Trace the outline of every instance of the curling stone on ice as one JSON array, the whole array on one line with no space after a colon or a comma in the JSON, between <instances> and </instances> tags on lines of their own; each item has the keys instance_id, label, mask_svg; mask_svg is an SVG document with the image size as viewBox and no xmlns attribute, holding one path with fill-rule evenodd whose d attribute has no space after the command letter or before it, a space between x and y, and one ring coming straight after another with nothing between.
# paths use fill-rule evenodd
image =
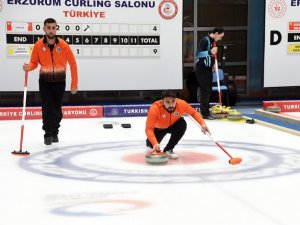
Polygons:
<instances>
[{"instance_id":1,"label":"curling stone on ice","mask_svg":"<svg viewBox=\"0 0 300 225\"><path fill-rule=\"evenodd\" d=\"M217 105L213 106L210 110L210 113L212 117L217 119L222 118L223 118L228 114L227 110L225 106L222 107L221 105Z\"/></svg>"},{"instance_id":2,"label":"curling stone on ice","mask_svg":"<svg viewBox=\"0 0 300 225\"><path fill-rule=\"evenodd\" d=\"M228 118L226 119L233 120L241 120L243 117L243 115L239 112L237 110L233 109L234 110L230 110L226 117Z\"/></svg>"},{"instance_id":3,"label":"curling stone on ice","mask_svg":"<svg viewBox=\"0 0 300 225\"><path fill-rule=\"evenodd\" d=\"M155 151L151 152L147 154L146 154L145 158L145 162L149 164L153 164L157 165L161 164L165 164L167 163L169 159L167 155L163 152L158 151Z\"/></svg>"}]
</instances>

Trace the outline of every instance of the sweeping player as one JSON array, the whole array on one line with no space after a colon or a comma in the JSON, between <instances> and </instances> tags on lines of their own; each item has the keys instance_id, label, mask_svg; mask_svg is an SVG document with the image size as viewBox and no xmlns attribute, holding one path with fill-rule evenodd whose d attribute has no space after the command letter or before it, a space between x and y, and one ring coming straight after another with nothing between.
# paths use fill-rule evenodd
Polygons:
<instances>
[{"instance_id":1,"label":"sweeping player","mask_svg":"<svg viewBox=\"0 0 300 225\"><path fill-rule=\"evenodd\" d=\"M201 113L204 119L214 120L214 118L210 116L209 105L210 98L212 93L213 75L213 71L215 64L214 54L217 54L218 48L213 46L214 43L221 41L224 36L224 29L221 27L217 27L209 34L201 38L196 56L198 60L195 68L196 76L197 81L200 88L200 107Z\"/></svg>"},{"instance_id":2,"label":"sweeping player","mask_svg":"<svg viewBox=\"0 0 300 225\"><path fill-rule=\"evenodd\" d=\"M63 95L65 91L66 81L66 67L68 62L70 66L72 79L71 84L71 93L74 94L77 92L78 81L77 64L71 49L67 43L62 39L56 36L57 26L56 22L53 18L49 18L44 21L44 28L45 36L37 41L34 46L29 64L25 63L23 66L23 71L32 71L40 64L39 90L41 95L42 105L43 130L45 131L44 138L44 142L46 145L50 145L54 142L58 142L58 135L61 119L62 121L62 112L61 108Z\"/></svg>"},{"instance_id":3,"label":"sweeping player","mask_svg":"<svg viewBox=\"0 0 300 225\"><path fill-rule=\"evenodd\" d=\"M146 123L146 127L145 131L147 136L146 145L148 147L148 151L161 151L160 143L163 139L167 133L171 134L169 141L163 150L167 154L170 159L177 159L178 157L176 153L173 150L183 136L186 130L187 126L186 122L182 116L184 113L192 116L200 125L204 133L208 132L210 134L209 128L207 126L201 115L192 107L188 103L183 100L176 98L176 92L172 90L165 90L162 94L162 99L157 101L152 104L149 110Z\"/></svg>"}]
</instances>

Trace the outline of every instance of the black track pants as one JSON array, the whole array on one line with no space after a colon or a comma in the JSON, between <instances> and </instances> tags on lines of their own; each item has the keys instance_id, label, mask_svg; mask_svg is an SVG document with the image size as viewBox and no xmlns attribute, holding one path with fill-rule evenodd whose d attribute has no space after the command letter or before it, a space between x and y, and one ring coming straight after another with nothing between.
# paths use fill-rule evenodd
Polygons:
<instances>
[{"instance_id":1,"label":"black track pants","mask_svg":"<svg viewBox=\"0 0 300 225\"><path fill-rule=\"evenodd\" d=\"M41 79L39 81L39 87L42 103L42 110L43 126L42 128L45 132L45 136L49 136L53 135L58 134L59 129L61 120L63 116L61 106L62 108L62 103L63 95L65 91L66 83L65 81L61 82L46 82Z\"/></svg>"},{"instance_id":2,"label":"black track pants","mask_svg":"<svg viewBox=\"0 0 300 225\"><path fill-rule=\"evenodd\" d=\"M178 121L168 128L166 129L159 129L155 128L154 131L154 133L157 139L158 143L160 143L163 139L167 133L171 134L170 140L169 141L164 149L164 151L171 150L176 146L183 136L186 130L187 126L186 121L181 117ZM147 139L146 141L146 145L152 148L154 148L153 147L150 141Z\"/></svg>"},{"instance_id":3,"label":"black track pants","mask_svg":"<svg viewBox=\"0 0 300 225\"><path fill-rule=\"evenodd\" d=\"M210 112L209 111L209 102L211 97L212 91L212 83L213 77L212 72L212 68L208 67L198 66L197 64L196 69L196 76L197 82L200 88L200 106L201 114L205 117L209 116Z\"/></svg>"}]
</instances>

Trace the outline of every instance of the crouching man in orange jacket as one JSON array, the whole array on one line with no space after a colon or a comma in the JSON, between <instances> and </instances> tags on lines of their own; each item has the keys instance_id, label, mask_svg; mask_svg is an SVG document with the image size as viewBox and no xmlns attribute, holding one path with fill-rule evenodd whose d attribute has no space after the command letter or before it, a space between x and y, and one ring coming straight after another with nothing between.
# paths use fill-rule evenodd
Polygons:
<instances>
[{"instance_id":1,"label":"crouching man in orange jacket","mask_svg":"<svg viewBox=\"0 0 300 225\"><path fill-rule=\"evenodd\" d=\"M168 156L171 159L176 159L179 157L177 155L173 150L175 146L176 146L183 136L186 130L187 126L186 122L182 116L184 113L192 116L201 126L204 133L207 132L210 134L209 128L207 126L201 115L185 101L178 98L176 98L176 92L172 90L165 90L162 94L162 99L157 101L152 104L149 110L146 122L146 127L145 131L147 137L146 144L150 152L151 151L161 151L160 144L163 139L167 133L171 134L169 141L163 150Z\"/></svg>"}]
</instances>

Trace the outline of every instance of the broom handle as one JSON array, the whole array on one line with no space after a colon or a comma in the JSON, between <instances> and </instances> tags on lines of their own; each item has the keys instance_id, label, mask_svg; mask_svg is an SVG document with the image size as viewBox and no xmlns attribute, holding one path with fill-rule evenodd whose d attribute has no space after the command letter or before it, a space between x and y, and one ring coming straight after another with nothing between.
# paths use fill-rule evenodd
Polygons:
<instances>
[{"instance_id":1,"label":"broom handle","mask_svg":"<svg viewBox=\"0 0 300 225\"><path fill-rule=\"evenodd\" d=\"M27 92L28 76L28 71L26 71L25 74L24 88L23 103L22 115L21 128L20 145L20 151L22 151L23 143L24 127L25 116L26 110L26 104Z\"/></svg>"},{"instance_id":2,"label":"broom handle","mask_svg":"<svg viewBox=\"0 0 300 225\"><path fill-rule=\"evenodd\" d=\"M224 151L223 152L227 154L231 159L233 158L224 148L224 147L215 140L214 139L208 132L205 132L206 135L220 148L222 148L220 149ZM187 116L190 118L196 125L197 123L197 126L201 127L201 125L190 115Z\"/></svg>"},{"instance_id":3,"label":"broom handle","mask_svg":"<svg viewBox=\"0 0 300 225\"><path fill-rule=\"evenodd\" d=\"M217 77L217 82L218 92L219 104L222 105L221 91L220 88L219 74L218 65L217 54L214 54L215 62L215 70ZM216 43L214 41L213 46L214 47L216 47Z\"/></svg>"},{"instance_id":4,"label":"broom handle","mask_svg":"<svg viewBox=\"0 0 300 225\"><path fill-rule=\"evenodd\" d=\"M219 147L232 159L233 157L225 150L223 146L222 146L215 140L214 139L210 134L206 132L205 134Z\"/></svg>"}]
</instances>

